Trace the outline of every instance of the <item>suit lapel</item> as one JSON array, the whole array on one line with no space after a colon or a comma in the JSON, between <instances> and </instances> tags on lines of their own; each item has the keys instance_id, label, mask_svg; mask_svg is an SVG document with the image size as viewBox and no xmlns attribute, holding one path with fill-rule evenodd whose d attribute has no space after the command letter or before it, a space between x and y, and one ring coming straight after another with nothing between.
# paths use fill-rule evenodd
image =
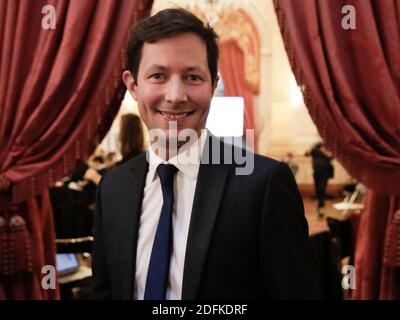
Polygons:
<instances>
[{"instance_id":1,"label":"suit lapel","mask_svg":"<svg viewBox=\"0 0 400 320\"><path fill-rule=\"evenodd\" d=\"M226 165L201 164L199 171L191 218L189 230L186 250L182 290L182 300L192 300L197 298L197 293L213 231L223 194L230 167ZM215 138L211 136L210 142Z\"/></svg>"},{"instance_id":2,"label":"suit lapel","mask_svg":"<svg viewBox=\"0 0 400 320\"><path fill-rule=\"evenodd\" d=\"M148 169L148 164L146 160L146 154L144 153L132 159L130 168L127 172L127 176L123 183L123 194L130 195L127 197L121 197L120 209L119 212L122 216L119 221L122 221L118 238L120 249L119 253L121 273L121 299L133 299L133 287L136 263L136 256L138 233L141 210L144 189L146 176Z\"/></svg>"}]
</instances>

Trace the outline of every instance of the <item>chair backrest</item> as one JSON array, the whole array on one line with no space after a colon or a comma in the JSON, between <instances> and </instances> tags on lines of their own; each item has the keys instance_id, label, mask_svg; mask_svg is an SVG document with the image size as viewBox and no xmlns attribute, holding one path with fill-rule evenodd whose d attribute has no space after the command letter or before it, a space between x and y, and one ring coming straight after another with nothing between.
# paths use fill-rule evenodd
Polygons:
<instances>
[{"instance_id":1,"label":"chair backrest","mask_svg":"<svg viewBox=\"0 0 400 320\"><path fill-rule=\"evenodd\" d=\"M92 236L86 236L88 237L72 238L56 239L57 252L60 253L92 253L93 241L94 240Z\"/></svg>"},{"instance_id":2,"label":"chair backrest","mask_svg":"<svg viewBox=\"0 0 400 320\"><path fill-rule=\"evenodd\" d=\"M59 188L54 188L50 189L50 193L55 223L56 238L61 239L81 238L83 237L92 236L93 232L93 210L88 205L82 192L72 190L67 187L63 187Z\"/></svg>"},{"instance_id":3,"label":"chair backrest","mask_svg":"<svg viewBox=\"0 0 400 320\"><path fill-rule=\"evenodd\" d=\"M64 186L60 188L54 188L50 189L50 195L52 203L55 224L57 253L92 253L93 235L93 210L89 207L87 202L83 193Z\"/></svg>"}]
</instances>

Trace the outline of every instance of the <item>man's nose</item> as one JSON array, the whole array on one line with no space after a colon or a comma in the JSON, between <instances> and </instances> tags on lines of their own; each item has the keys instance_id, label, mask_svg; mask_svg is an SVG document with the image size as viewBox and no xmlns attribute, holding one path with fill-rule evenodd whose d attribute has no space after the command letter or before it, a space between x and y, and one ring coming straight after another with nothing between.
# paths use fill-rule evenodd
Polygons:
<instances>
[{"instance_id":1,"label":"man's nose","mask_svg":"<svg viewBox=\"0 0 400 320\"><path fill-rule=\"evenodd\" d=\"M188 98L187 97L186 91L185 89L185 85L182 80L178 79L171 79L168 84L167 88L166 89L165 98L167 102L174 104L178 104L186 102Z\"/></svg>"}]
</instances>

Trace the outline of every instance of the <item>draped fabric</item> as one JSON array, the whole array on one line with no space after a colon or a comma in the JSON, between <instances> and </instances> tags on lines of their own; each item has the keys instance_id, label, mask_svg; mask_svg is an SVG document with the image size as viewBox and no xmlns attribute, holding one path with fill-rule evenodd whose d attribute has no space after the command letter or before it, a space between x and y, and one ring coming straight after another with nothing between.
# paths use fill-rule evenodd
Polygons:
<instances>
[{"instance_id":1,"label":"draped fabric","mask_svg":"<svg viewBox=\"0 0 400 320\"><path fill-rule=\"evenodd\" d=\"M43 195L32 198L19 206L19 210L12 211L18 207L11 208L11 211L14 217L18 216L23 218L26 223L19 228L15 228L10 232L7 233L0 229L0 252L3 262L0 268L0 300L7 299L21 300L24 299L55 299L59 298L59 291L50 289L44 290L42 284L43 277L49 274L48 269L44 269L42 274L42 268L47 265L55 266L54 260L56 253L54 243L55 235L53 218L50 199L48 193L44 193ZM8 265L4 263L8 256L8 262L12 261L11 254L15 255L15 263L9 263L8 269L4 268ZM47 284L50 282L43 281Z\"/></svg>"},{"instance_id":2,"label":"draped fabric","mask_svg":"<svg viewBox=\"0 0 400 320\"><path fill-rule=\"evenodd\" d=\"M148 13L153 1L139 0L87 0L83 1L57 0L14 1L0 0L0 236L1 263L0 274L0 298L35 299L58 298L57 290L42 290L40 269L46 264L55 265L54 231L48 189L56 180L72 171L77 164L93 152L95 146L109 129L122 101L125 89L120 77L126 62L127 33L130 26Z\"/></svg>"},{"instance_id":3,"label":"draped fabric","mask_svg":"<svg viewBox=\"0 0 400 320\"><path fill-rule=\"evenodd\" d=\"M356 266L359 288L354 291L354 298L399 298L400 281L389 285L388 279L393 279L393 275L399 272L399 266L392 262L400 260L400 246L394 235L399 234L399 225L387 217L399 209L398 199L400 192L400 15L400 3L395 0L380 1L372 0L339 0L335 1L301 0L273 0L282 34L294 75L303 92L305 102L311 116L327 146L344 166L351 175L367 186L372 194L379 192L379 197L370 195L366 203L365 212L361 218L356 251L357 261ZM386 251L391 253L388 265L383 265L383 255ZM381 254L374 257L366 253L371 250ZM392 203L396 207L390 209L381 203ZM349 19L355 20L355 29L348 28L351 24ZM380 261L369 264L374 258ZM363 290L362 294L356 290Z\"/></svg>"},{"instance_id":4,"label":"draped fabric","mask_svg":"<svg viewBox=\"0 0 400 320\"><path fill-rule=\"evenodd\" d=\"M220 55L219 68L223 79L225 96L242 96L244 99L244 129L254 129L253 94L252 88L247 82L245 78L244 54L233 39L220 43ZM257 140L255 137L254 148L257 144Z\"/></svg>"},{"instance_id":5,"label":"draped fabric","mask_svg":"<svg viewBox=\"0 0 400 320\"><path fill-rule=\"evenodd\" d=\"M400 260L396 250L400 244L400 196L391 196L368 190L365 201L366 210L364 210L361 216L357 241L357 249L355 258L356 274L356 289L353 294L353 299L399 299L400 269Z\"/></svg>"}]
</instances>

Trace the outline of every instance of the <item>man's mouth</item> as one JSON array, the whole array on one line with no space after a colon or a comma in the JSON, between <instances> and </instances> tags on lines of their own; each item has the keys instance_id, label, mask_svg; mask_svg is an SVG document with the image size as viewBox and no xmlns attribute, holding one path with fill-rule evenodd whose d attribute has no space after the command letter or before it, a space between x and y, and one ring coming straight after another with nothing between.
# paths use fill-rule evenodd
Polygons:
<instances>
[{"instance_id":1,"label":"man's mouth","mask_svg":"<svg viewBox=\"0 0 400 320\"><path fill-rule=\"evenodd\" d=\"M177 121L181 120L185 118L194 112L195 111L180 112L176 112L160 111L161 110L157 111L162 115L165 120L170 121Z\"/></svg>"}]
</instances>

